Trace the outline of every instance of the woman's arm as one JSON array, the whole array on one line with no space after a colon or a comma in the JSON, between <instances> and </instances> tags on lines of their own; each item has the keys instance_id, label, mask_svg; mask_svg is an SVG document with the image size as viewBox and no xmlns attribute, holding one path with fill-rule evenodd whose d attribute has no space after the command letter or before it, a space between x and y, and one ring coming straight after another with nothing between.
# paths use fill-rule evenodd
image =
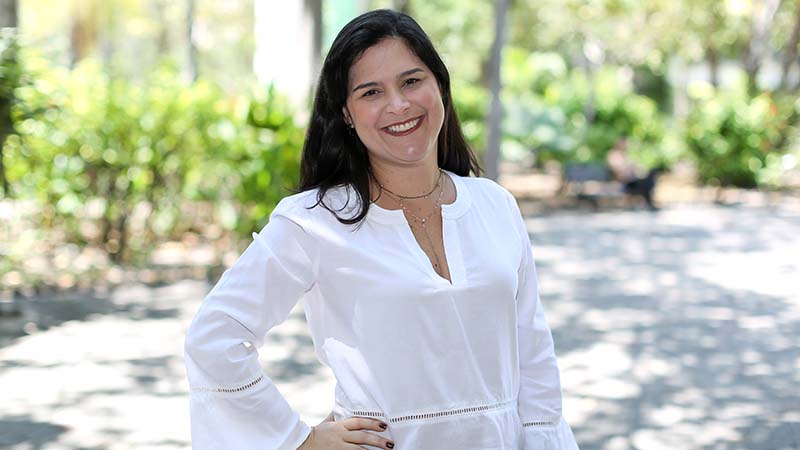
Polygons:
<instances>
[{"instance_id":1,"label":"woman's arm","mask_svg":"<svg viewBox=\"0 0 800 450\"><path fill-rule=\"evenodd\" d=\"M262 371L258 358L258 351L268 330L286 319L294 305L313 284L315 279L316 249L312 238L294 221L279 213L280 204L262 231L254 236L254 240L234 264L223 275L204 300L187 333L185 344L185 362L191 390L190 406L193 449L228 449L293 450L299 447L311 430L291 408L268 377Z\"/></svg>"},{"instance_id":2,"label":"woman's arm","mask_svg":"<svg viewBox=\"0 0 800 450\"><path fill-rule=\"evenodd\" d=\"M511 196L512 211L523 252L518 271L519 283L516 297L517 309L517 322L520 377L520 387L518 399L518 412L524 428L525 443L524 450L539 448L550 448L562 450L577 450L577 445L568 424L562 419L562 395L559 370L557 364L551 331L546 321L538 290L538 281L531 243L525 224L515 200Z\"/></svg>"}]
</instances>

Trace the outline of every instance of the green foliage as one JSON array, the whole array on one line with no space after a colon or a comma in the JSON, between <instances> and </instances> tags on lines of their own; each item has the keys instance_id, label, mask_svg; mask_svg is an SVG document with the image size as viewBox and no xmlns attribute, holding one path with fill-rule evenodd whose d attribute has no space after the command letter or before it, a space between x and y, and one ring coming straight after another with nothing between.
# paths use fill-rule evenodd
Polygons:
<instances>
[{"instance_id":1,"label":"green foliage","mask_svg":"<svg viewBox=\"0 0 800 450\"><path fill-rule=\"evenodd\" d=\"M507 52L504 76L506 113L505 130L506 137L537 153L539 162L548 160L567 161L603 161L608 150L622 137L630 141L634 158L649 166L668 164L672 161L659 147L664 133L664 120L653 99L633 93L632 72L624 67L603 67L591 74L579 69L570 69L559 55L552 53L539 53L527 54L524 50L511 48Z\"/></svg>"},{"instance_id":2,"label":"green foliage","mask_svg":"<svg viewBox=\"0 0 800 450\"><path fill-rule=\"evenodd\" d=\"M15 89L20 85L22 76L22 68L18 62L17 54L19 50L15 35L12 29L0 29L0 129L4 130L10 130L12 126L11 109L15 99Z\"/></svg>"},{"instance_id":3,"label":"green foliage","mask_svg":"<svg viewBox=\"0 0 800 450\"><path fill-rule=\"evenodd\" d=\"M656 102L658 108L661 112L668 113L672 111L672 88L666 75L663 70L654 70L645 64L636 68L634 72L634 79L635 91L639 94L652 99Z\"/></svg>"},{"instance_id":4,"label":"green foliage","mask_svg":"<svg viewBox=\"0 0 800 450\"><path fill-rule=\"evenodd\" d=\"M196 218L185 213L186 201L205 201L215 203L222 225L246 235L266 223L269 212L290 186L296 185L303 131L292 122L293 114L273 91L254 93L254 101L239 97L226 97L218 87L202 79L192 84L183 83L176 69L167 64L150 73L143 84L109 76L95 61L87 60L71 71L41 64L34 84L17 90L23 108L43 112L35 117L18 116L19 139L8 141L9 178L15 191L22 197L35 197L44 208L43 225L64 230L68 241L87 243L80 229L81 220L95 218L102 224L101 242L116 260L130 260L145 254L155 241L177 236L196 224Z\"/></svg>"},{"instance_id":5,"label":"green foliage","mask_svg":"<svg viewBox=\"0 0 800 450\"><path fill-rule=\"evenodd\" d=\"M240 232L245 233L265 225L269 213L278 202L295 187L299 184L300 157L305 135L305 129L297 125L294 120L295 115L290 106L288 100L278 95L271 86L268 90L257 92L250 103L247 116L247 122L250 126L244 131L249 135L243 148L246 152L229 159L227 163L233 165L228 169L239 173L241 179L234 197L243 208L237 228Z\"/></svg>"},{"instance_id":6,"label":"green foliage","mask_svg":"<svg viewBox=\"0 0 800 450\"><path fill-rule=\"evenodd\" d=\"M19 48L14 29L5 28L0 30L0 193L4 196L9 196L6 170L4 166L5 158L3 151L4 145L9 136L15 134L14 121L12 114L13 107L17 102L16 90L24 81L24 70L18 59Z\"/></svg>"},{"instance_id":7,"label":"green foliage","mask_svg":"<svg viewBox=\"0 0 800 450\"><path fill-rule=\"evenodd\" d=\"M781 173L783 157L787 150L787 143L798 116L800 105L794 98L774 98L768 92L749 99L742 88L739 92L717 92L710 89L696 94L694 107L687 119L686 130L686 141L696 163L699 178L702 182L722 186L734 186L748 188L775 184Z\"/></svg>"},{"instance_id":8,"label":"green foliage","mask_svg":"<svg viewBox=\"0 0 800 450\"><path fill-rule=\"evenodd\" d=\"M463 131L466 139L472 148L480 155L482 155L485 147L486 139L486 127L485 118L486 110L489 100L488 92L479 85L464 82L460 80L453 80L451 88L453 95L453 102L462 126Z\"/></svg>"}]
</instances>

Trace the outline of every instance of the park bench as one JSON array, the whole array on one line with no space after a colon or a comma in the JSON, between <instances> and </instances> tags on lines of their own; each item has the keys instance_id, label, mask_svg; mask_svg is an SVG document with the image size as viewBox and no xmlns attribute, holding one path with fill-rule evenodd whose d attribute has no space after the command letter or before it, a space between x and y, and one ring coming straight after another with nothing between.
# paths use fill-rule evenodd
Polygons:
<instances>
[{"instance_id":1,"label":"park bench","mask_svg":"<svg viewBox=\"0 0 800 450\"><path fill-rule=\"evenodd\" d=\"M602 202L605 203L609 201L625 201L628 195L624 190L622 184L615 180L611 172L607 166L595 163L571 163L565 165L562 172L562 183L558 194L573 198L580 202L588 202L597 210Z\"/></svg>"}]
</instances>

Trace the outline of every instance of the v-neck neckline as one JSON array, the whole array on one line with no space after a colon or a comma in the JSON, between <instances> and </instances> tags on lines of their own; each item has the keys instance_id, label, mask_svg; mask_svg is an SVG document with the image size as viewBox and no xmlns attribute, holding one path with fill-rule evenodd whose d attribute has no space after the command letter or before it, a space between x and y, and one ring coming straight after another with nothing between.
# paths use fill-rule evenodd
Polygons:
<instances>
[{"instance_id":1,"label":"v-neck neckline","mask_svg":"<svg viewBox=\"0 0 800 450\"><path fill-rule=\"evenodd\" d=\"M443 219L457 219L467 211L471 205L471 199L470 194L461 177L447 170L442 169L451 179L455 188L456 193L456 197L454 201L450 203L441 205L441 213ZM376 203L370 203L367 218L379 222L386 224L408 224L402 209L395 209L391 210L381 207Z\"/></svg>"},{"instance_id":2,"label":"v-neck neckline","mask_svg":"<svg viewBox=\"0 0 800 450\"><path fill-rule=\"evenodd\" d=\"M450 280L437 273L431 261L414 236L411 226L404 214L402 209L390 210L381 207L374 203L370 204L367 217L378 222L396 226L400 228L400 234L406 246L413 254L417 262L434 281L451 287L459 285L463 280L463 264L458 237L458 230L454 220L460 217L469 209L471 202L468 190L459 176L449 171L443 170L452 180L457 196L453 202L441 205L442 233L442 242L450 276Z\"/></svg>"}]
</instances>

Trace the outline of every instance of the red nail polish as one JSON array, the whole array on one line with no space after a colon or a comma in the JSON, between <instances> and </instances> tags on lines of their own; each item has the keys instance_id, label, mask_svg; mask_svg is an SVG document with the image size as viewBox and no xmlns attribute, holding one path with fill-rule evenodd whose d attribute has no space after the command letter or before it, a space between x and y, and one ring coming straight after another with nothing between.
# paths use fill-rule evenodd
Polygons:
<instances>
[{"instance_id":1,"label":"red nail polish","mask_svg":"<svg viewBox=\"0 0 800 450\"><path fill-rule=\"evenodd\" d=\"M388 448L394 448L394 443L390 442L388 442L387 445Z\"/></svg>"},{"instance_id":2,"label":"red nail polish","mask_svg":"<svg viewBox=\"0 0 800 450\"><path fill-rule=\"evenodd\" d=\"M383 423L381 423L380 422L379 427L385 430L387 428L387 424Z\"/></svg>"}]
</instances>

